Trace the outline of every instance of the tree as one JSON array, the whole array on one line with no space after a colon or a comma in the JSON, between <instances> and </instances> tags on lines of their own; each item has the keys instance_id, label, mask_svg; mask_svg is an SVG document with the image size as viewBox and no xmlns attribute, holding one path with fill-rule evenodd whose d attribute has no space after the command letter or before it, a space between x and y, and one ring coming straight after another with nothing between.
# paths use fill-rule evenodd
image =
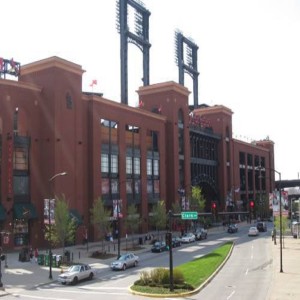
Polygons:
<instances>
[{"instance_id":1,"label":"tree","mask_svg":"<svg viewBox=\"0 0 300 300\"><path fill-rule=\"evenodd\" d=\"M204 210L206 201L202 193L202 189L198 186L193 186L192 189L191 202L191 206L199 212L203 212Z\"/></svg>"},{"instance_id":2,"label":"tree","mask_svg":"<svg viewBox=\"0 0 300 300\"><path fill-rule=\"evenodd\" d=\"M102 253L104 253L104 246L105 234L110 230L111 224L110 220L111 212L109 209L105 208L105 207L101 198L98 198L94 203L92 208L90 210L91 216L91 220L92 224L98 226L99 232L99 237L100 241L102 238Z\"/></svg>"},{"instance_id":3,"label":"tree","mask_svg":"<svg viewBox=\"0 0 300 300\"><path fill-rule=\"evenodd\" d=\"M283 244L284 247L284 236L286 231L288 227L288 218L284 216L282 216L282 230ZM274 222L274 226L276 229L278 237L280 233L280 216L279 216L275 218Z\"/></svg>"},{"instance_id":4,"label":"tree","mask_svg":"<svg viewBox=\"0 0 300 300\"><path fill-rule=\"evenodd\" d=\"M192 187L191 200L191 207L197 211L200 212L204 212L205 204L206 206L206 201L202 193L202 189L198 186L194 186ZM202 216L200 219L200 223L203 223L204 225L208 222Z\"/></svg>"},{"instance_id":5,"label":"tree","mask_svg":"<svg viewBox=\"0 0 300 300\"><path fill-rule=\"evenodd\" d=\"M157 204L154 205L152 211L152 216L150 219L150 221L151 225L155 226L159 238L159 231L166 228L167 221L166 206L164 201L162 200L160 201L158 201Z\"/></svg>"},{"instance_id":6,"label":"tree","mask_svg":"<svg viewBox=\"0 0 300 300\"><path fill-rule=\"evenodd\" d=\"M126 217L125 222L126 230L127 228L130 232L132 236L132 248L134 248L134 241L133 236L134 232L136 232L141 222L140 215L138 212L137 207L133 204L132 204L128 206L127 213L127 219Z\"/></svg>"},{"instance_id":7,"label":"tree","mask_svg":"<svg viewBox=\"0 0 300 300\"><path fill-rule=\"evenodd\" d=\"M172 213L175 214L180 214L181 212L181 207L180 203L177 202L172 204ZM176 223L175 224L175 230L177 230L183 226L183 220L180 218L173 218L173 220L172 224ZM172 227L171 230L173 229Z\"/></svg>"},{"instance_id":8,"label":"tree","mask_svg":"<svg viewBox=\"0 0 300 300\"><path fill-rule=\"evenodd\" d=\"M76 230L77 228L77 224L75 220L70 216L68 204L66 200L64 195L62 195L61 198L55 196L55 202L54 217L55 223L51 225L52 226L47 225L46 230L46 239L53 245L61 245L63 249L64 254L65 244L68 243L74 243ZM48 233L51 227L51 234ZM49 240L51 236L51 240Z\"/></svg>"}]
</instances>

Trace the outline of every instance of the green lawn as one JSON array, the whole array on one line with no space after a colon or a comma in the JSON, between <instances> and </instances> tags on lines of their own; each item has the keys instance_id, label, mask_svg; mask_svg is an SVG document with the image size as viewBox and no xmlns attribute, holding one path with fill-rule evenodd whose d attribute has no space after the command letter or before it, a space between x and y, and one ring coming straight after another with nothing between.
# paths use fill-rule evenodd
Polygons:
<instances>
[{"instance_id":1,"label":"green lawn","mask_svg":"<svg viewBox=\"0 0 300 300\"><path fill-rule=\"evenodd\" d=\"M198 288L202 284L209 278L224 261L227 257L233 245L233 242L227 242L221 246L210 253L200 258L190 261L175 268L178 269L183 273L184 279L186 284L193 286L194 289ZM174 292L171 293L169 287L164 287L144 286L134 285L130 288L133 290L141 293L158 294L177 294L182 293L190 291L189 290L179 289L181 290L174 289Z\"/></svg>"}]
</instances>

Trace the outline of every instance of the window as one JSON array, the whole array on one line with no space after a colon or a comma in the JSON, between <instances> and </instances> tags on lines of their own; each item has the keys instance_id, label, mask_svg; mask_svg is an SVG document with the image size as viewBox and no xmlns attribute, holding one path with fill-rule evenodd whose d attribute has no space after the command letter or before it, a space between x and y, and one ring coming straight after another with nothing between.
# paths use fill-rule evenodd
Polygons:
<instances>
[{"instance_id":1,"label":"window","mask_svg":"<svg viewBox=\"0 0 300 300\"><path fill-rule=\"evenodd\" d=\"M110 169L109 166L109 155L105 153L103 154L101 154L101 172L104 173L110 173L108 172L114 173L118 173L118 155L114 154L111 155L110 158L111 159L110 164Z\"/></svg>"},{"instance_id":2,"label":"window","mask_svg":"<svg viewBox=\"0 0 300 300\"><path fill-rule=\"evenodd\" d=\"M140 158L138 157L134 157L134 174L139 175L140 175Z\"/></svg>"},{"instance_id":3,"label":"window","mask_svg":"<svg viewBox=\"0 0 300 300\"><path fill-rule=\"evenodd\" d=\"M13 181L13 187L14 193L16 196L27 195L29 194L29 180L28 176L14 176Z\"/></svg>"},{"instance_id":4,"label":"window","mask_svg":"<svg viewBox=\"0 0 300 300\"><path fill-rule=\"evenodd\" d=\"M114 173L118 173L118 156L113 154L111 156L111 172Z\"/></svg>"},{"instance_id":5,"label":"window","mask_svg":"<svg viewBox=\"0 0 300 300\"><path fill-rule=\"evenodd\" d=\"M147 175L151 176L152 174L152 159L147 159Z\"/></svg>"},{"instance_id":6,"label":"window","mask_svg":"<svg viewBox=\"0 0 300 300\"><path fill-rule=\"evenodd\" d=\"M153 166L154 171L154 175L156 176L159 176L159 161L157 160L153 160L154 168Z\"/></svg>"},{"instance_id":7,"label":"window","mask_svg":"<svg viewBox=\"0 0 300 300\"><path fill-rule=\"evenodd\" d=\"M101 154L101 172L106 173L110 172L109 171L109 165L108 158L108 154Z\"/></svg>"},{"instance_id":8,"label":"window","mask_svg":"<svg viewBox=\"0 0 300 300\"><path fill-rule=\"evenodd\" d=\"M132 174L132 157L126 157L126 174Z\"/></svg>"},{"instance_id":9,"label":"window","mask_svg":"<svg viewBox=\"0 0 300 300\"><path fill-rule=\"evenodd\" d=\"M17 170L28 170L28 150L27 148L19 147L15 147L14 154L14 160L13 158L14 165L14 169Z\"/></svg>"}]
</instances>

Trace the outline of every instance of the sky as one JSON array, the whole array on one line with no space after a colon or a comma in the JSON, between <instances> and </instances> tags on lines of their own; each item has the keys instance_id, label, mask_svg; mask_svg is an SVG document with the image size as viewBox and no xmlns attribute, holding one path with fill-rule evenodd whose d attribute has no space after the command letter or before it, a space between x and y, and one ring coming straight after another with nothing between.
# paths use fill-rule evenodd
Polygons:
<instances>
[{"instance_id":1,"label":"sky","mask_svg":"<svg viewBox=\"0 0 300 300\"><path fill-rule=\"evenodd\" d=\"M300 71L300 0L143 0L143 4L151 13L149 22L150 56L150 84L168 81L178 82L178 68L175 62L175 30L180 31L198 45L198 70L200 74L198 80L198 104L223 105L233 110L233 137L248 142L268 138L275 143L275 170L280 173L282 179L298 179L300 170L300 138L296 134L299 127ZM97 83L93 88L94 92L103 93L105 98L120 102L120 36L116 28L116 0L1 0L1 32L0 57L7 59L12 58L23 65L50 57L57 56L82 66L84 71L82 91L91 91L90 83L95 79ZM130 106L136 106L138 102L137 90L142 84L142 52L134 44L129 44L129 72L128 97ZM192 78L185 74L185 85L192 91ZM189 98L189 104L193 104L193 93Z\"/></svg>"}]
</instances>

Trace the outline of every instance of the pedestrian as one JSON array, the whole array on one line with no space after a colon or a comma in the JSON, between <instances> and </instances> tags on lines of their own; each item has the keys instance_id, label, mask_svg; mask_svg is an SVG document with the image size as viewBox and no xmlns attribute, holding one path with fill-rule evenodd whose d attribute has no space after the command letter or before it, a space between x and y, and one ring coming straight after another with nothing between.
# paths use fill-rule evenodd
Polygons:
<instances>
[{"instance_id":1,"label":"pedestrian","mask_svg":"<svg viewBox=\"0 0 300 300\"><path fill-rule=\"evenodd\" d=\"M34 253L34 259L37 264L38 261L38 250L39 249L35 248Z\"/></svg>"},{"instance_id":2,"label":"pedestrian","mask_svg":"<svg viewBox=\"0 0 300 300\"><path fill-rule=\"evenodd\" d=\"M29 253L30 262L34 261L33 260L33 250L34 249L30 248Z\"/></svg>"}]
</instances>

